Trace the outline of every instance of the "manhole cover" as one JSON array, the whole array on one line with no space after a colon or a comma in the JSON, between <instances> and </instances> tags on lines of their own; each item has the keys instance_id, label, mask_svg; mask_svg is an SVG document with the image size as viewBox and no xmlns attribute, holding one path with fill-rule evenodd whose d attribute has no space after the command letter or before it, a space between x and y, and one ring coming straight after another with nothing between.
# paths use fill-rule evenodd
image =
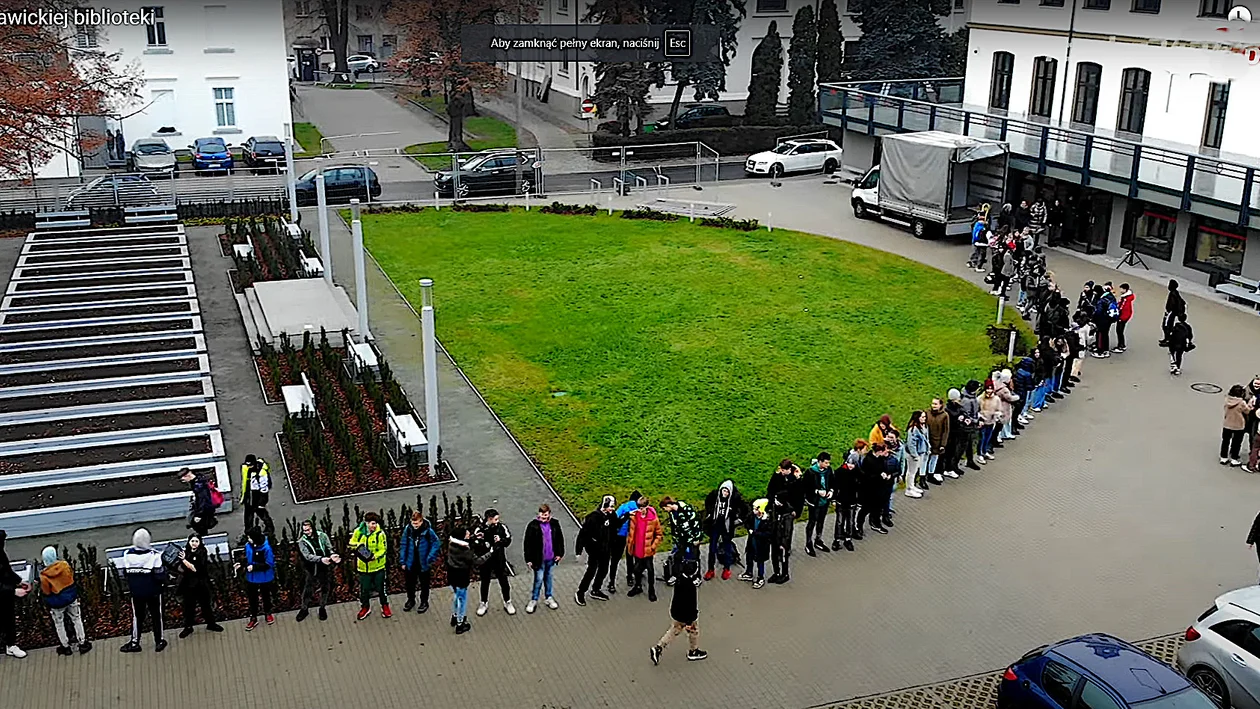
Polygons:
<instances>
[{"instance_id":1,"label":"manhole cover","mask_svg":"<svg viewBox=\"0 0 1260 709\"><path fill-rule=\"evenodd\" d=\"M1194 383L1190 388L1198 392L1206 394L1220 394L1224 390L1220 386L1210 383Z\"/></svg>"}]
</instances>

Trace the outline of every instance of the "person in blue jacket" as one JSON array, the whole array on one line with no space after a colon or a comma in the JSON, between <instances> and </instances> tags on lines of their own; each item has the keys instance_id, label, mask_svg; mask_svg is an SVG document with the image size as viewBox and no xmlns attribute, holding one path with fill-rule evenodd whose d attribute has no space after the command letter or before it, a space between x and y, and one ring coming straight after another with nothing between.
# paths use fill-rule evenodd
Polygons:
<instances>
[{"instance_id":1,"label":"person in blue jacket","mask_svg":"<svg viewBox=\"0 0 1260 709\"><path fill-rule=\"evenodd\" d=\"M966 265L977 272L983 272L988 246L988 229L983 218L977 218L972 228L971 235L971 242L973 247L973 251Z\"/></svg>"},{"instance_id":2,"label":"person in blue jacket","mask_svg":"<svg viewBox=\"0 0 1260 709\"><path fill-rule=\"evenodd\" d=\"M617 533L618 537L613 546L608 575L607 590L609 594L616 594L615 581L617 577L617 570L618 564L625 552L631 514L639 508L639 501L643 496L638 490L632 492L628 500L616 509L616 518L621 521L621 525ZM627 586L632 586L634 583L633 566L627 558L626 569L627 574L626 578Z\"/></svg>"},{"instance_id":3,"label":"person in blue jacket","mask_svg":"<svg viewBox=\"0 0 1260 709\"><path fill-rule=\"evenodd\" d=\"M253 631L258 625L258 613L260 600L267 624L271 625L275 623L275 617L272 612L272 604L274 591L275 571L274 566L275 562L273 550L261 529L255 526L248 534L249 540L245 547L246 592L248 596L250 619L245 627L246 631ZM242 564L237 562L234 569L239 571Z\"/></svg>"},{"instance_id":4,"label":"person in blue jacket","mask_svg":"<svg viewBox=\"0 0 1260 709\"><path fill-rule=\"evenodd\" d=\"M416 608L416 587L419 580L420 592L419 613L425 613L429 608L431 570L439 555L441 547L441 541L430 523L423 517L423 513L418 509L411 514L410 523L404 526L399 546L399 562L404 571L407 600L403 608L404 612L409 612Z\"/></svg>"}]
</instances>

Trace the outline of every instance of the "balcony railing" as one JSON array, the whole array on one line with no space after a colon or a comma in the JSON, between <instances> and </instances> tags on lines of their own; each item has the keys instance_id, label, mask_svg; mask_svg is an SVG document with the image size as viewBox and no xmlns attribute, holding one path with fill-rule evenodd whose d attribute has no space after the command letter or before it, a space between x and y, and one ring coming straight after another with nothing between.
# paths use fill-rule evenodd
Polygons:
<instances>
[{"instance_id":1,"label":"balcony railing","mask_svg":"<svg viewBox=\"0 0 1260 709\"><path fill-rule=\"evenodd\" d=\"M1128 196L1153 201L1260 229L1260 223L1252 224L1253 214L1260 220L1260 191L1254 189L1260 159L1239 155L1209 153L1187 145L1073 125L962 104L962 79L946 78L925 80L821 84L819 96L821 117L825 122L872 135L929 130L936 130L1005 141L1011 145L1012 166L1033 173L1077 181L1085 185Z\"/></svg>"}]
</instances>

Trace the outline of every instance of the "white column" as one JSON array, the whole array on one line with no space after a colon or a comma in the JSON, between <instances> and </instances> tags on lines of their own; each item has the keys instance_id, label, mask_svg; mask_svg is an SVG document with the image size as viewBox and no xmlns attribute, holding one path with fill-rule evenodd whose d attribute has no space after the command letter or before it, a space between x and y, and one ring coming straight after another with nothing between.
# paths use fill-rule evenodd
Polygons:
<instances>
[{"instance_id":1,"label":"white column","mask_svg":"<svg viewBox=\"0 0 1260 709\"><path fill-rule=\"evenodd\" d=\"M315 181L317 200L321 258L325 280L330 287L333 285L333 269L327 211L328 207L326 197L324 173L322 163L317 171Z\"/></svg>"},{"instance_id":2,"label":"white column","mask_svg":"<svg viewBox=\"0 0 1260 709\"><path fill-rule=\"evenodd\" d=\"M285 139L284 143L285 151L286 173L285 179L289 204L290 222L297 223L299 215L297 203L295 182L296 178L292 144L293 140L291 123L284 123Z\"/></svg>"},{"instance_id":3,"label":"white column","mask_svg":"<svg viewBox=\"0 0 1260 709\"><path fill-rule=\"evenodd\" d=\"M360 212L360 199L351 199L352 220L351 224L353 240L353 254L355 274L356 297L358 314L358 324L359 334L362 342L367 342L372 339L368 323L368 301L365 270L365 258L362 227Z\"/></svg>"},{"instance_id":4,"label":"white column","mask_svg":"<svg viewBox=\"0 0 1260 709\"><path fill-rule=\"evenodd\" d=\"M438 449L440 444L436 356L436 343L432 295L433 279L420 279L422 298L421 314L424 364L426 435L428 442L428 458L430 466L436 466L438 459Z\"/></svg>"}]
</instances>

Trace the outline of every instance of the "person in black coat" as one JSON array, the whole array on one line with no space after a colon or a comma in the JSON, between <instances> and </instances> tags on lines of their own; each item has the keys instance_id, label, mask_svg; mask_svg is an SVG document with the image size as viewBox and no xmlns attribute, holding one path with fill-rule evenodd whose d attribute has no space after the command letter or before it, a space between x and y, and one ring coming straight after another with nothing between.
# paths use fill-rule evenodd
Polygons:
<instances>
[{"instance_id":1,"label":"person in black coat","mask_svg":"<svg viewBox=\"0 0 1260 709\"><path fill-rule=\"evenodd\" d=\"M775 584L783 584L790 580L789 564L795 522L800 513L804 503L802 480L802 471L789 459L783 459L770 481L767 490L767 497L770 501L770 515L773 529L772 540L772 561L774 572L768 582Z\"/></svg>"},{"instance_id":2,"label":"person in black coat","mask_svg":"<svg viewBox=\"0 0 1260 709\"><path fill-rule=\"evenodd\" d=\"M1260 559L1260 548L1255 547L1256 543L1260 540L1260 514L1258 514L1252 524L1246 539L1246 543L1248 547L1256 550L1258 559Z\"/></svg>"},{"instance_id":3,"label":"person in black coat","mask_svg":"<svg viewBox=\"0 0 1260 709\"><path fill-rule=\"evenodd\" d=\"M1170 374L1180 375L1184 354L1194 348L1192 327L1188 324L1186 314L1182 312L1176 315L1176 320L1170 328L1166 343L1170 356Z\"/></svg>"},{"instance_id":4,"label":"person in black coat","mask_svg":"<svg viewBox=\"0 0 1260 709\"><path fill-rule=\"evenodd\" d=\"M858 477L859 471L847 460L834 470L834 497L836 509L836 519L834 525L833 542L831 548L834 552L843 548L853 552L854 548L853 542L860 499L860 487Z\"/></svg>"},{"instance_id":5,"label":"person in black coat","mask_svg":"<svg viewBox=\"0 0 1260 709\"><path fill-rule=\"evenodd\" d=\"M1187 313L1187 306L1183 296L1179 293L1179 284L1177 280L1171 278L1168 285L1168 292L1162 324L1163 338L1158 345L1162 347L1167 347L1172 328L1179 318L1183 321Z\"/></svg>"},{"instance_id":6,"label":"person in black coat","mask_svg":"<svg viewBox=\"0 0 1260 709\"><path fill-rule=\"evenodd\" d=\"M740 580L753 582L753 589L761 589L765 584L765 562L770 559L772 543L772 524L768 515L769 500L764 498L754 502L746 523L748 531L745 551L746 571L740 575ZM755 579L752 572L755 563L757 572Z\"/></svg>"},{"instance_id":7,"label":"person in black coat","mask_svg":"<svg viewBox=\"0 0 1260 709\"><path fill-rule=\"evenodd\" d=\"M871 446L871 450L863 460L859 472L860 509L858 514L854 536L858 541L863 538L866 521L869 516L872 531L882 534L888 533L882 522L887 509L890 495L888 485L891 479L888 462L889 454L884 444L876 443Z\"/></svg>"},{"instance_id":8,"label":"person in black coat","mask_svg":"<svg viewBox=\"0 0 1260 709\"><path fill-rule=\"evenodd\" d=\"M180 577L178 586L182 599L183 630L179 634L179 638L186 638L193 633L197 609L200 608L207 630L214 632L222 632L224 628L216 622L212 601L213 593L210 572L210 562L208 552L199 534L191 534L179 556Z\"/></svg>"},{"instance_id":9,"label":"person in black coat","mask_svg":"<svg viewBox=\"0 0 1260 709\"><path fill-rule=\"evenodd\" d=\"M719 487L707 494L704 505L703 522L704 531L709 535L708 567L704 578L708 580L714 577L716 564L720 559L723 569L722 577L725 581L730 578L730 570L736 559L734 540L735 531L749 513L738 489L731 480L725 480Z\"/></svg>"},{"instance_id":10,"label":"person in black coat","mask_svg":"<svg viewBox=\"0 0 1260 709\"><path fill-rule=\"evenodd\" d=\"M204 536L217 525L217 508L212 502L209 484L207 480L200 478L189 468L182 468L179 473L181 481L188 485L192 493L186 526L194 531L197 536Z\"/></svg>"},{"instance_id":11,"label":"person in black coat","mask_svg":"<svg viewBox=\"0 0 1260 709\"><path fill-rule=\"evenodd\" d=\"M580 606L585 606L587 591L593 587L589 594L593 598L606 601L609 597L602 591L602 584L609 570L609 564L613 548L619 541L618 532L620 524L616 516L616 501L612 495L604 495L599 508L586 516L576 540L575 554L581 555L584 550L587 554L587 567L575 595L575 602Z\"/></svg>"},{"instance_id":12,"label":"person in black coat","mask_svg":"<svg viewBox=\"0 0 1260 709\"><path fill-rule=\"evenodd\" d=\"M497 579L504 608L509 615L515 615L515 608L512 603L510 585L508 581L509 567L505 550L511 545L512 537L507 525L503 523L497 510L492 508L485 511L483 525L473 532L477 553L481 554L488 550L491 554L487 561L483 563L480 569L481 586L480 591L480 600L476 613L480 617L488 612L488 603L491 581Z\"/></svg>"},{"instance_id":13,"label":"person in black coat","mask_svg":"<svg viewBox=\"0 0 1260 709\"><path fill-rule=\"evenodd\" d=\"M829 551L822 537L827 513L834 499L835 478L830 454L822 450L803 477L803 487L808 516L806 531L806 553L811 556L816 556L815 550L825 552Z\"/></svg>"},{"instance_id":14,"label":"person in black coat","mask_svg":"<svg viewBox=\"0 0 1260 709\"><path fill-rule=\"evenodd\" d=\"M700 631L698 625L698 587L701 583L698 562L693 559L685 559L679 563L679 580L674 589L674 593L670 608L671 626L656 644L650 648L650 656L654 665L658 665L662 653L673 638L685 631L688 635L689 649L687 657L688 661L699 661L707 658L707 652L699 648Z\"/></svg>"}]
</instances>

